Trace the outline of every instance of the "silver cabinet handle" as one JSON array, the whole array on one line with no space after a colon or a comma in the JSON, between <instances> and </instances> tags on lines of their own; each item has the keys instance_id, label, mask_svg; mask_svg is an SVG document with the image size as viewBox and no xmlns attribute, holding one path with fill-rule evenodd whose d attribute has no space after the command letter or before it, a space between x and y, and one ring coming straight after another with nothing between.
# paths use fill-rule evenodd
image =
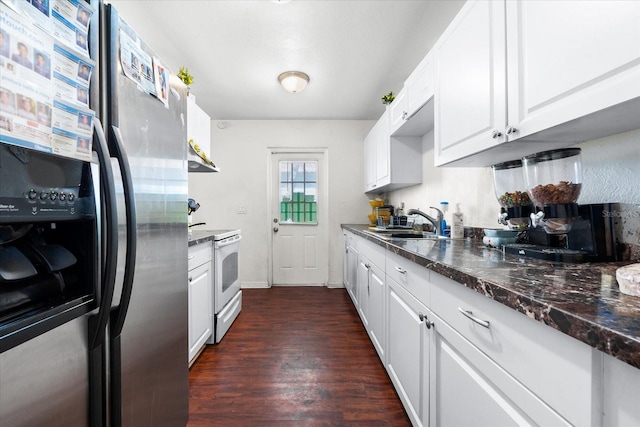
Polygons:
<instances>
[{"instance_id":1,"label":"silver cabinet handle","mask_svg":"<svg viewBox=\"0 0 640 427\"><path fill-rule=\"evenodd\" d=\"M505 131L505 132L507 135L511 135L519 131L514 127L510 126L508 126Z\"/></svg>"},{"instance_id":2,"label":"silver cabinet handle","mask_svg":"<svg viewBox=\"0 0 640 427\"><path fill-rule=\"evenodd\" d=\"M397 271L401 274L406 274L406 270L405 270L398 266L395 266L395 270Z\"/></svg>"},{"instance_id":3,"label":"silver cabinet handle","mask_svg":"<svg viewBox=\"0 0 640 427\"><path fill-rule=\"evenodd\" d=\"M496 130L494 130L491 135L493 139L497 139L501 137L502 137L502 133L500 131Z\"/></svg>"},{"instance_id":4,"label":"silver cabinet handle","mask_svg":"<svg viewBox=\"0 0 640 427\"><path fill-rule=\"evenodd\" d=\"M480 319L474 316L472 312L464 309L460 307L458 307L458 311L471 320L476 323L486 328L489 328L490 324L490 322L485 320Z\"/></svg>"},{"instance_id":5,"label":"silver cabinet handle","mask_svg":"<svg viewBox=\"0 0 640 427\"><path fill-rule=\"evenodd\" d=\"M427 328L427 329L431 329L431 328L434 324L428 318L428 317L421 312L419 312L418 316L420 320L420 321L424 321Z\"/></svg>"},{"instance_id":6,"label":"silver cabinet handle","mask_svg":"<svg viewBox=\"0 0 640 427\"><path fill-rule=\"evenodd\" d=\"M407 119L408 114L405 110L405 112L403 112L402 119L405 120Z\"/></svg>"},{"instance_id":7,"label":"silver cabinet handle","mask_svg":"<svg viewBox=\"0 0 640 427\"><path fill-rule=\"evenodd\" d=\"M188 260L190 260L194 258L196 256L194 255L190 255L192 256L188 256Z\"/></svg>"}]
</instances>

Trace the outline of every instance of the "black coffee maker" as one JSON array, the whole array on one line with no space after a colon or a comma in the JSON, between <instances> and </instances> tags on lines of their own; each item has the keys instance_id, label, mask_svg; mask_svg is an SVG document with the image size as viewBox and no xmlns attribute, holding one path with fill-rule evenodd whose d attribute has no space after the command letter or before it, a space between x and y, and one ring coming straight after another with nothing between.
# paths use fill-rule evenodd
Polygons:
<instances>
[{"instance_id":1,"label":"black coffee maker","mask_svg":"<svg viewBox=\"0 0 640 427\"><path fill-rule=\"evenodd\" d=\"M615 235L613 216L614 206L610 203L604 203L580 205L576 203L582 188L581 148L569 148L542 152L524 157L522 161L525 185L535 211L530 214L530 222L520 243L505 245L505 252L530 257L562 262L599 262L616 260Z\"/></svg>"}]
</instances>

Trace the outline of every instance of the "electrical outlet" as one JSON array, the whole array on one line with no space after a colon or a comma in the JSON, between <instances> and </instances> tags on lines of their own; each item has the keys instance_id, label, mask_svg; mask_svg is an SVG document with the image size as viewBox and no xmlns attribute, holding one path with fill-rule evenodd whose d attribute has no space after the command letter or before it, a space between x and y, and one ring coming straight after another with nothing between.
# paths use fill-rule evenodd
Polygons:
<instances>
[{"instance_id":1,"label":"electrical outlet","mask_svg":"<svg viewBox=\"0 0 640 427\"><path fill-rule=\"evenodd\" d=\"M237 213L240 214L247 214L247 208L245 207L239 207Z\"/></svg>"}]
</instances>

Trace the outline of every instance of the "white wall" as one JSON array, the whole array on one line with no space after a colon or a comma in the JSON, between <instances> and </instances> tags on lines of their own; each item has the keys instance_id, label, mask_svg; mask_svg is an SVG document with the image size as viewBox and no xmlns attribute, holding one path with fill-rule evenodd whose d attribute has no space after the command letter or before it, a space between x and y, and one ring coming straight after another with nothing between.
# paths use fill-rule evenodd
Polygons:
<instances>
[{"instance_id":1,"label":"white wall","mask_svg":"<svg viewBox=\"0 0 640 427\"><path fill-rule=\"evenodd\" d=\"M269 250L270 216L268 212L267 187L268 147L327 147L327 161L329 180L329 286L342 286L342 265L343 243L340 223L365 223L370 209L363 191L364 186L363 169L363 140L375 121L226 121L226 129L218 129L218 121L214 120L212 126L211 159L221 168L221 173L190 173L189 178L189 196L197 200L202 207L194 214L193 222L207 222L203 229L218 229L241 228L243 239L241 245L239 279L243 287L262 287L268 285L269 271L268 258ZM247 214L237 214L239 207L246 207Z\"/></svg>"},{"instance_id":2,"label":"white wall","mask_svg":"<svg viewBox=\"0 0 640 427\"><path fill-rule=\"evenodd\" d=\"M591 203L614 202L621 204L621 212L616 214L621 220L621 242L640 245L640 129L578 144L582 149L583 179L583 188L577 203ZM455 207L455 203L459 203L464 216L465 225L477 227L499 227L497 220L499 205L494 194L491 168L433 167L433 133L428 133L423 139L423 184L391 192L385 195L386 200L393 205L405 204L405 211L410 208L419 208L427 213L429 206L439 206L439 202L445 200L450 202L448 220Z\"/></svg>"}]
</instances>

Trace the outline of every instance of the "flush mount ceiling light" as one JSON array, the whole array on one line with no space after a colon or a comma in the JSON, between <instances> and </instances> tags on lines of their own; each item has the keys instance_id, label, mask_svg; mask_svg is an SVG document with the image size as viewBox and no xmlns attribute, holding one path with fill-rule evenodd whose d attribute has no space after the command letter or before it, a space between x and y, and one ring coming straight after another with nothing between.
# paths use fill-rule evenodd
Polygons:
<instances>
[{"instance_id":1,"label":"flush mount ceiling light","mask_svg":"<svg viewBox=\"0 0 640 427\"><path fill-rule=\"evenodd\" d=\"M302 91L307 85L310 79L307 74L299 71L288 71L282 73L277 77L284 89L292 93L296 93Z\"/></svg>"}]
</instances>

